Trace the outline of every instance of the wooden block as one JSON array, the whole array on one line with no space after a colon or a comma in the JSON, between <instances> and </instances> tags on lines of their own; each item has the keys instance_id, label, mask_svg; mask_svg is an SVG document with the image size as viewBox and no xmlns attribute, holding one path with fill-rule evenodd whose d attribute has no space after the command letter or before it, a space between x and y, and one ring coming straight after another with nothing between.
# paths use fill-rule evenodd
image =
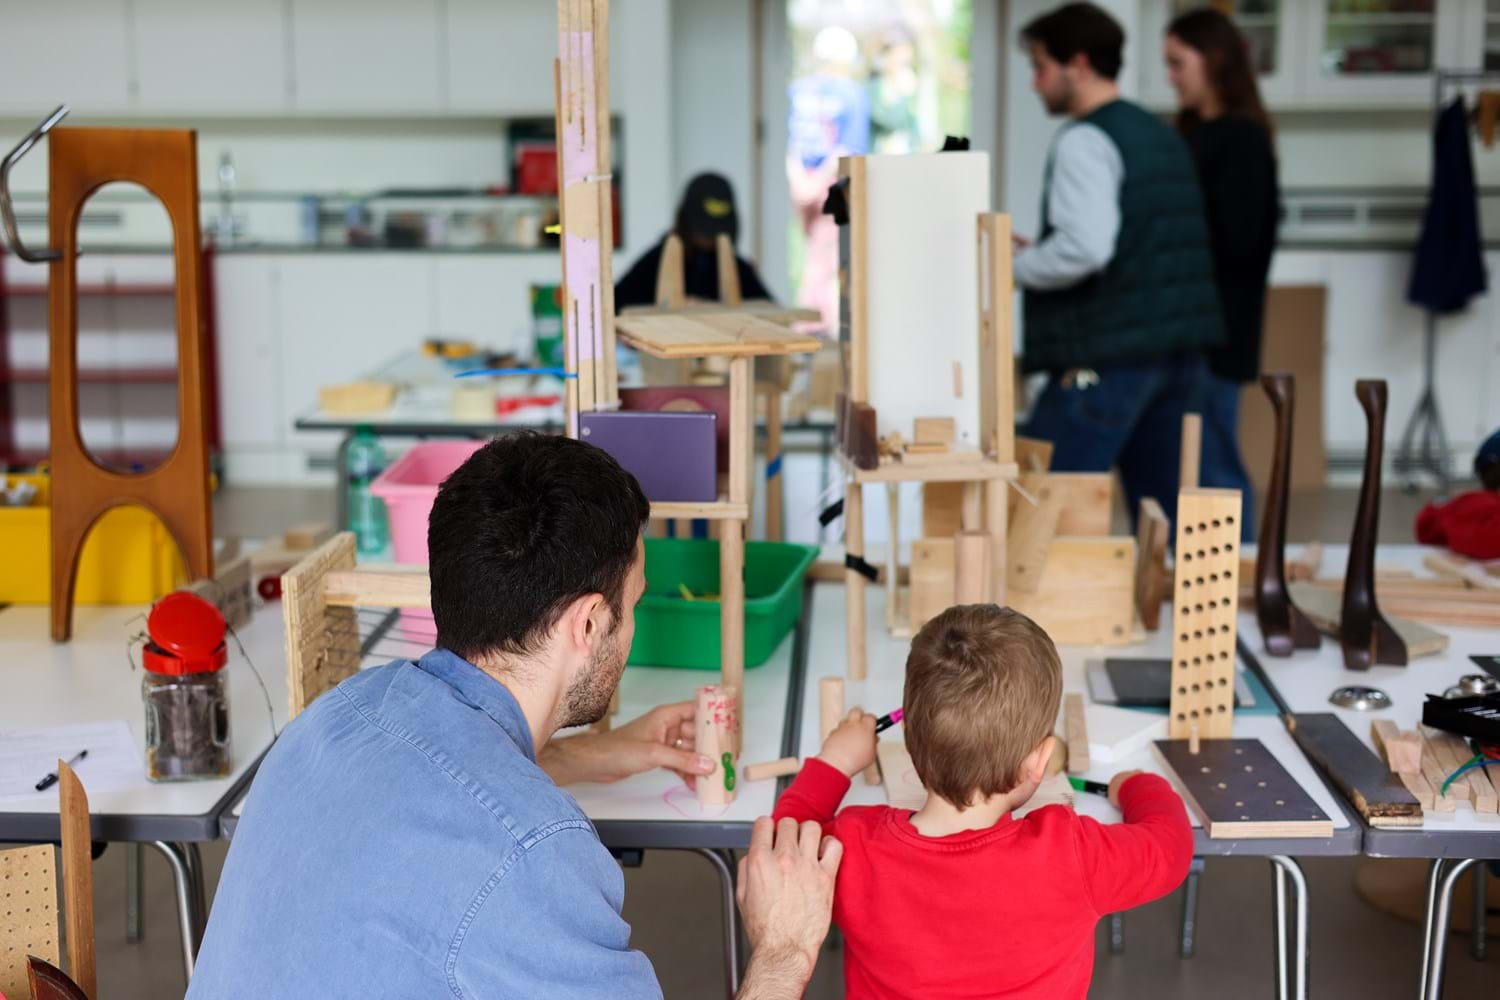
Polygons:
<instances>
[{"instance_id":1,"label":"wooden block","mask_svg":"<svg viewBox=\"0 0 1500 1000\"><path fill-rule=\"evenodd\" d=\"M1046 440L1017 436L1015 440L1015 459L1021 472L1045 472L1049 470L1054 447L1052 442Z\"/></svg>"},{"instance_id":2,"label":"wooden block","mask_svg":"<svg viewBox=\"0 0 1500 1000\"><path fill-rule=\"evenodd\" d=\"M1486 563L1482 561L1472 560L1449 553L1431 553L1424 557L1423 565L1437 574L1462 581L1468 586L1481 590L1500 591L1500 561Z\"/></svg>"},{"instance_id":3,"label":"wooden block","mask_svg":"<svg viewBox=\"0 0 1500 1000\"><path fill-rule=\"evenodd\" d=\"M914 420L913 441L919 445L933 445L952 446L956 440L956 425L953 417L919 417Z\"/></svg>"},{"instance_id":4,"label":"wooden block","mask_svg":"<svg viewBox=\"0 0 1500 1000\"><path fill-rule=\"evenodd\" d=\"M425 567L392 566L382 569L372 568L366 569L329 570L323 577L323 598L329 607L365 607L431 610L430 579Z\"/></svg>"},{"instance_id":5,"label":"wooden block","mask_svg":"<svg viewBox=\"0 0 1500 1000\"><path fill-rule=\"evenodd\" d=\"M4 933L5 946L0 948L0 993L11 998L26 998L31 996L25 960L28 955L39 956L54 965L60 964L56 853L53 844L41 844L36 846L8 848L0 852L0 902L10 904L0 909L5 916ZM30 905L15 906L15 899L27 899Z\"/></svg>"},{"instance_id":6,"label":"wooden block","mask_svg":"<svg viewBox=\"0 0 1500 1000\"><path fill-rule=\"evenodd\" d=\"M1165 768L1169 770L1210 839L1256 839L1290 837L1328 838L1333 835L1333 822L1258 739L1204 739L1198 752L1192 753L1184 740L1160 740L1153 743L1153 750Z\"/></svg>"},{"instance_id":7,"label":"wooden block","mask_svg":"<svg viewBox=\"0 0 1500 1000\"><path fill-rule=\"evenodd\" d=\"M92 840L88 799L84 789L72 767L60 759L57 768L60 811L62 876L70 973L73 979L88 997L98 997L96 972Z\"/></svg>"},{"instance_id":8,"label":"wooden block","mask_svg":"<svg viewBox=\"0 0 1500 1000\"><path fill-rule=\"evenodd\" d=\"M353 607L330 607L325 597L325 583L330 574L354 568L356 558L354 533L342 532L305 556L282 576L282 612L285 624L289 710L289 718L294 718L316 698L356 672L360 663L358 627Z\"/></svg>"},{"instance_id":9,"label":"wooden block","mask_svg":"<svg viewBox=\"0 0 1500 1000\"><path fill-rule=\"evenodd\" d=\"M1105 536L1111 534L1114 498L1114 476L1110 473L1070 473L1048 472L1048 478L1053 487L1063 497L1056 533L1071 536Z\"/></svg>"},{"instance_id":10,"label":"wooden block","mask_svg":"<svg viewBox=\"0 0 1500 1000\"><path fill-rule=\"evenodd\" d=\"M978 278L978 308L980 324L980 410L981 446L986 454L1005 462L1014 461L1016 364L1014 348L1014 309L1011 222L1009 215L1002 213L981 213L978 218L977 234Z\"/></svg>"},{"instance_id":11,"label":"wooden block","mask_svg":"<svg viewBox=\"0 0 1500 1000\"><path fill-rule=\"evenodd\" d=\"M947 455L950 451L952 446L942 443L913 443L905 445L902 451L903 461L906 457L913 456L936 455Z\"/></svg>"},{"instance_id":12,"label":"wooden block","mask_svg":"<svg viewBox=\"0 0 1500 1000\"><path fill-rule=\"evenodd\" d=\"M778 760L747 765L739 770L743 781L758 781L796 774L800 768L802 762L796 757L787 757Z\"/></svg>"},{"instance_id":13,"label":"wooden block","mask_svg":"<svg viewBox=\"0 0 1500 1000\"><path fill-rule=\"evenodd\" d=\"M820 679L819 688L819 722L820 746L845 718L844 679L836 676L826 676Z\"/></svg>"},{"instance_id":14,"label":"wooden block","mask_svg":"<svg viewBox=\"0 0 1500 1000\"><path fill-rule=\"evenodd\" d=\"M388 383L356 382L345 384L323 386L319 388L319 405L321 410L328 414L351 415L380 413L389 409L394 401L397 387Z\"/></svg>"},{"instance_id":15,"label":"wooden block","mask_svg":"<svg viewBox=\"0 0 1500 1000\"><path fill-rule=\"evenodd\" d=\"M1020 478L1021 488L1037 501L1033 504L1023 496L1012 512L1008 529L1007 566L1007 587L1009 592L1035 593L1040 586L1046 567L1050 547L1057 532L1063 501L1062 491L1054 488L1048 473L1023 473Z\"/></svg>"},{"instance_id":16,"label":"wooden block","mask_svg":"<svg viewBox=\"0 0 1500 1000\"><path fill-rule=\"evenodd\" d=\"M283 544L285 548L296 551L315 548L334 535L334 527L326 522L306 522L287 529L283 536Z\"/></svg>"},{"instance_id":17,"label":"wooden block","mask_svg":"<svg viewBox=\"0 0 1500 1000\"><path fill-rule=\"evenodd\" d=\"M1082 693L1066 693L1063 699L1064 725L1068 753L1067 770L1069 774L1081 774L1090 769L1089 741L1085 717L1084 699Z\"/></svg>"},{"instance_id":18,"label":"wooden block","mask_svg":"<svg viewBox=\"0 0 1500 1000\"><path fill-rule=\"evenodd\" d=\"M1390 827L1421 825L1422 805L1375 754L1334 713L1299 713L1287 717L1288 728L1300 748L1355 808L1371 826Z\"/></svg>"},{"instance_id":19,"label":"wooden block","mask_svg":"<svg viewBox=\"0 0 1500 1000\"><path fill-rule=\"evenodd\" d=\"M851 679L860 680L866 678L867 670L865 624L866 620L866 578L855 569L849 568L845 574L846 604L846 634L848 673ZM845 509L843 519L846 553L861 558L864 554L863 487L857 483L847 483L845 489Z\"/></svg>"},{"instance_id":20,"label":"wooden block","mask_svg":"<svg viewBox=\"0 0 1500 1000\"><path fill-rule=\"evenodd\" d=\"M910 626L913 633L953 603L955 578L955 538L919 538L912 542L908 610Z\"/></svg>"},{"instance_id":21,"label":"wooden block","mask_svg":"<svg viewBox=\"0 0 1500 1000\"><path fill-rule=\"evenodd\" d=\"M990 536L984 532L973 531L960 533L955 539L954 584L953 604L958 605L977 604L986 602L990 584L989 559L991 544Z\"/></svg>"},{"instance_id":22,"label":"wooden block","mask_svg":"<svg viewBox=\"0 0 1500 1000\"><path fill-rule=\"evenodd\" d=\"M699 753L713 761L716 767L711 774L698 776L695 780L697 798L702 805L725 805L734 801L736 790L732 734L737 730L736 717L736 697L720 685L706 685L698 688L696 716L696 746Z\"/></svg>"},{"instance_id":23,"label":"wooden block","mask_svg":"<svg viewBox=\"0 0 1500 1000\"><path fill-rule=\"evenodd\" d=\"M1166 560L1170 523L1158 501L1149 497L1141 498L1137 522L1137 554L1135 584L1136 605L1143 627L1149 631L1155 631L1160 625L1162 604L1170 598L1173 588L1172 579L1166 567Z\"/></svg>"},{"instance_id":24,"label":"wooden block","mask_svg":"<svg viewBox=\"0 0 1500 1000\"><path fill-rule=\"evenodd\" d=\"M1372 740L1385 757L1390 770L1395 773L1409 775L1421 775L1422 739L1416 731L1401 731L1393 720L1372 720Z\"/></svg>"},{"instance_id":25,"label":"wooden block","mask_svg":"<svg viewBox=\"0 0 1500 1000\"><path fill-rule=\"evenodd\" d=\"M1135 539L1126 537L1089 538L1057 538L1049 548L1047 566L1035 593L1010 591L1007 595L1009 606L1033 619L1058 645L1120 645L1130 642L1134 620L1134 583Z\"/></svg>"},{"instance_id":26,"label":"wooden block","mask_svg":"<svg viewBox=\"0 0 1500 1000\"><path fill-rule=\"evenodd\" d=\"M958 482L923 482L922 487L922 505L923 517L922 536L928 538L950 537L962 530L961 519L961 509L965 484Z\"/></svg>"},{"instance_id":27,"label":"wooden block","mask_svg":"<svg viewBox=\"0 0 1500 1000\"><path fill-rule=\"evenodd\" d=\"M850 409L846 451L858 469L875 469L879 464L879 441L876 431L876 413L873 407L860 403L852 403Z\"/></svg>"},{"instance_id":28,"label":"wooden block","mask_svg":"<svg viewBox=\"0 0 1500 1000\"><path fill-rule=\"evenodd\" d=\"M1174 740L1187 737L1195 721L1204 739L1225 739L1231 735L1237 615L1241 497L1237 491L1193 489L1179 493L1176 545L1177 568L1174 580L1172 678L1169 730Z\"/></svg>"},{"instance_id":29,"label":"wooden block","mask_svg":"<svg viewBox=\"0 0 1500 1000\"><path fill-rule=\"evenodd\" d=\"M1179 469L1179 491L1198 488L1200 478L1202 422L1201 415L1196 413L1185 413L1182 420L1180 464Z\"/></svg>"},{"instance_id":30,"label":"wooden block","mask_svg":"<svg viewBox=\"0 0 1500 1000\"><path fill-rule=\"evenodd\" d=\"M881 782L879 767L878 760L872 762L862 773L865 785L879 785ZM851 710L851 715L853 711L863 711L863 707L856 705Z\"/></svg>"},{"instance_id":31,"label":"wooden block","mask_svg":"<svg viewBox=\"0 0 1500 1000\"><path fill-rule=\"evenodd\" d=\"M1321 632L1335 637L1339 637L1342 599L1341 590L1326 590L1306 581L1289 584L1288 589L1294 603ZM1405 643L1407 654L1413 658L1439 654L1448 648L1448 636L1417 622L1405 618L1387 615L1386 620Z\"/></svg>"},{"instance_id":32,"label":"wooden block","mask_svg":"<svg viewBox=\"0 0 1500 1000\"><path fill-rule=\"evenodd\" d=\"M1433 750L1423 739L1422 744L1421 763L1422 777L1430 788L1434 797L1430 806L1424 804L1424 809L1440 813L1450 813L1456 810L1456 796L1443 794L1441 790L1447 773Z\"/></svg>"}]
</instances>

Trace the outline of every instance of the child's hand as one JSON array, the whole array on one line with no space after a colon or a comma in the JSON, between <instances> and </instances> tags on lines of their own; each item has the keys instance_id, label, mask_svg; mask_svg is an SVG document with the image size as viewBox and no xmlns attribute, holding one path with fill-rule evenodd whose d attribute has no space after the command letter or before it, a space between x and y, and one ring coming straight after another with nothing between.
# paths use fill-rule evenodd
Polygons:
<instances>
[{"instance_id":1,"label":"child's hand","mask_svg":"<svg viewBox=\"0 0 1500 1000\"><path fill-rule=\"evenodd\" d=\"M823 745L819 756L823 761L851 778L865 769L875 761L877 737L875 731L876 716L855 708L849 715L829 736Z\"/></svg>"},{"instance_id":2,"label":"child's hand","mask_svg":"<svg viewBox=\"0 0 1500 1000\"><path fill-rule=\"evenodd\" d=\"M1111 779L1108 788L1108 800L1115 808L1120 808L1119 792L1124 783L1131 778L1145 772L1138 770L1131 770L1118 773Z\"/></svg>"}]
</instances>

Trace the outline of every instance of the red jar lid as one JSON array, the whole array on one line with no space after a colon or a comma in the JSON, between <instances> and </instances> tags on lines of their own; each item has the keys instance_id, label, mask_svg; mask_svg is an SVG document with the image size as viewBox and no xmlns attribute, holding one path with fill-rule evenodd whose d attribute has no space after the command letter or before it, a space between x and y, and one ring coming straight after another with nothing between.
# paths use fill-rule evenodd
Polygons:
<instances>
[{"instance_id":1,"label":"red jar lid","mask_svg":"<svg viewBox=\"0 0 1500 1000\"><path fill-rule=\"evenodd\" d=\"M144 655L146 667L156 673L177 674L205 672L220 669L228 659L224 639L227 626L223 615L213 604L191 593L179 591L168 595L155 604L146 622L151 641L147 644Z\"/></svg>"}]
</instances>

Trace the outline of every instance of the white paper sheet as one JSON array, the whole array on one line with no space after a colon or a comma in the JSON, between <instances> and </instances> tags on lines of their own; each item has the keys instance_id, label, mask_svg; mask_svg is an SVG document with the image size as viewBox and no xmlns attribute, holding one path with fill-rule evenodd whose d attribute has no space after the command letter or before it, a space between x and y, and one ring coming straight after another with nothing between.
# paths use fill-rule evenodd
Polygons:
<instances>
[{"instance_id":1,"label":"white paper sheet","mask_svg":"<svg viewBox=\"0 0 1500 1000\"><path fill-rule=\"evenodd\" d=\"M85 748L89 755L72 766L89 795L118 790L145 781L143 759L126 721L117 719L25 730L0 731L0 811L7 801L40 799L44 796L57 797L56 785L40 793L34 786L46 775L56 771L58 759L69 760Z\"/></svg>"}]
</instances>

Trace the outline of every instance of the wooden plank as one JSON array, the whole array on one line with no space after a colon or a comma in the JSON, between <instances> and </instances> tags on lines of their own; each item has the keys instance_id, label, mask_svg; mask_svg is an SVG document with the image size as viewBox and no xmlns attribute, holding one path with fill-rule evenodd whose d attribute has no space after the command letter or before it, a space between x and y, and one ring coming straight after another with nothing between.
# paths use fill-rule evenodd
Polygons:
<instances>
[{"instance_id":1,"label":"wooden plank","mask_svg":"<svg viewBox=\"0 0 1500 1000\"><path fill-rule=\"evenodd\" d=\"M1003 462L1014 461L1015 455L1013 300L1013 278L1010 216L1002 213L983 213L978 218L978 279L980 330L980 408L981 446L986 455Z\"/></svg>"},{"instance_id":2,"label":"wooden plank","mask_svg":"<svg viewBox=\"0 0 1500 1000\"><path fill-rule=\"evenodd\" d=\"M96 932L94 918L92 841L88 798L75 772L64 760L58 760L62 876L70 977L91 1000L98 998L95 947Z\"/></svg>"},{"instance_id":3,"label":"wooden plank","mask_svg":"<svg viewBox=\"0 0 1500 1000\"><path fill-rule=\"evenodd\" d=\"M1060 645L1118 645L1130 642L1134 618L1134 538L1122 537L1103 538L1055 538L1051 546L1042 580L1036 592L1008 592L1008 605L1031 618Z\"/></svg>"},{"instance_id":4,"label":"wooden plank","mask_svg":"<svg viewBox=\"0 0 1500 1000\"><path fill-rule=\"evenodd\" d=\"M914 635L925 623L953 604L956 553L954 537L944 538L926 538L913 540L911 553L909 597L907 604L910 628Z\"/></svg>"},{"instance_id":5,"label":"wooden plank","mask_svg":"<svg viewBox=\"0 0 1500 1000\"><path fill-rule=\"evenodd\" d=\"M1423 565L1437 574L1460 580L1471 587L1483 590L1500 591L1500 561L1487 562L1469 559L1450 553L1431 553L1424 557Z\"/></svg>"},{"instance_id":6,"label":"wooden plank","mask_svg":"<svg viewBox=\"0 0 1500 1000\"><path fill-rule=\"evenodd\" d=\"M1008 531L1008 506L1010 487L1007 481L990 481L984 485L984 517L985 529L991 537L989 601L1002 606L1008 605L1007 560L1009 540Z\"/></svg>"},{"instance_id":7,"label":"wooden plank","mask_svg":"<svg viewBox=\"0 0 1500 1000\"><path fill-rule=\"evenodd\" d=\"M1474 754L1465 740L1456 735L1423 726L1421 731L1424 738L1437 749L1439 759L1446 773L1450 775L1473 759ZM1476 813L1485 814L1495 814L1500 805L1496 797L1494 788L1487 777L1482 781L1471 780L1482 773L1478 771L1470 771L1449 785L1450 791L1456 793L1458 798L1470 801Z\"/></svg>"},{"instance_id":8,"label":"wooden plank","mask_svg":"<svg viewBox=\"0 0 1500 1000\"><path fill-rule=\"evenodd\" d=\"M0 994L13 998L25 998L31 995L27 977L27 955L34 955L56 966L60 964L56 858L53 844L41 844L0 850L0 919L4 920L4 938L7 946L0 949Z\"/></svg>"},{"instance_id":9,"label":"wooden plank","mask_svg":"<svg viewBox=\"0 0 1500 1000\"><path fill-rule=\"evenodd\" d=\"M1174 739L1186 739L1194 730L1204 739L1228 739L1232 730L1234 669L1236 646L1241 498L1239 491L1192 489L1179 493L1175 550L1177 558L1173 605L1172 679L1169 732Z\"/></svg>"},{"instance_id":10,"label":"wooden plank","mask_svg":"<svg viewBox=\"0 0 1500 1000\"><path fill-rule=\"evenodd\" d=\"M1200 479L1202 422L1201 414L1187 413L1182 417L1181 445L1179 469L1179 491L1198 488Z\"/></svg>"},{"instance_id":11,"label":"wooden plank","mask_svg":"<svg viewBox=\"0 0 1500 1000\"><path fill-rule=\"evenodd\" d=\"M1114 496L1114 476L1109 473L1065 473L1049 472L1048 477L1053 486L1062 496L1062 505L1057 530L1057 534L1073 536L1103 536L1111 534Z\"/></svg>"},{"instance_id":12,"label":"wooden plank","mask_svg":"<svg viewBox=\"0 0 1500 1000\"><path fill-rule=\"evenodd\" d=\"M729 411L730 415L728 472L729 476L728 498L731 503L748 505L750 476L754 441L753 408L753 386L750 360L746 358L735 358L730 362L729 385Z\"/></svg>"},{"instance_id":13,"label":"wooden plank","mask_svg":"<svg viewBox=\"0 0 1500 1000\"><path fill-rule=\"evenodd\" d=\"M863 681L867 671L865 628L866 624L866 578L854 568L847 568L845 573L846 595L846 637L849 678ZM843 522L845 533L845 551L850 556L861 559L864 553L863 487L854 481L846 484Z\"/></svg>"},{"instance_id":14,"label":"wooden plank","mask_svg":"<svg viewBox=\"0 0 1500 1000\"><path fill-rule=\"evenodd\" d=\"M1137 557L1135 577L1135 595L1137 610L1144 628L1154 632L1160 625L1162 605L1171 597L1174 581L1165 567L1170 523L1158 501L1146 496L1141 500L1137 521Z\"/></svg>"},{"instance_id":15,"label":"wooden plank","mask_svg":"<svg viewBox=\"0 0 1500 1000\"><path fill-rule=\"evenodd\" d=\"M1447 773L1439 761L1432 747L1423 739L1422 743L1421 764L1422 776L1432 791L1434 798L1430 806L1424 804L1424 808L1437 813L1455 813L1457 798L1453 795L1443 794L1441 790Z\"/></svg>"},{"instance_id":16,"label":"wooden plank","mask_svg":"<svg viewBox=\"0 0 1500 1000\"><path fill-rule=\"evenodd\" d=\"M963 482L923 482L922 487L922 537L945 537L955 535L962 529L961 518L961 508L964 486Z\"/></svg>"},{"instance_id":17,"label":"wooden plank","mask_svg":"<svg viewBox=\"0 0 1500 1000\"><path fill-rule=\"evenodd\" d=\"M393 567L384 569L365 568L328 572L324 578L323 601L329 607L362 607L417 609L430 610L431 606L429 575L425 567Z\"/></svg>"},{"instance_id":18,"label":"wooden plank","mask_svg":"<svg viewBox=\"0 0 1500 1000\"><path fill-rule=\"evenodd\" d=\"M1372 720L1371 735L1376 747L1385 757L1389 769L1395 774L1421 775L1422 738L1416 731L1401 731L1394 721L1387 719Z\"/></svg>"},{"instance_id":19,"label":"wooden plank","mask_svg":"<svg viewBox=\"0 0 1500 1000\"><path fill-rule=\"evenodd\" d=\"M685 302L679 307L673 308L656 305L640 305L626 307L618 312L618 318L633 318L659 316L673 314L692 315L728 312L746 313L783 326L818 323L821 319L821 313L816 310L783 305L767 300L749 300L733 306L718 302Z\"/></svg>"},{"instance_id":20,"label":"wooden plank","mask_svg":"<svg viewBox=\"0 0 1500 1000\"><path fill-rule=\"evenodd\" d=\"M1288 729L1305 754L1329 779L1370 825L1381 827L1412 826L1421 824L1422 808L1420 803L1388 769L1384 763L1333 713L1299 713L1287 717Z\"/></svg>"},{"instance_id":21,"label":"wooden plank","mask_svg":"<svg viewBox=\"0 0 1500 1000\"><path fill-rule=\"evenodd\" d=\"M1017 436L1015 440L1015 460L1020 470L1030 472L1044 472L1049 470L1054 447L1051 441Z\"/></svg>"},{"instance_id":22,"label":"wooden plank","mask_svg":"<svg viewBox=\"0 0 1500 1000\"><path fill-rule=\"evenodd\" d=\"M1204 739L1195 753L1186 740L1156 740L1152 745L1155 755L1169 772L1210 839L1259 839L1289 837L1327 838L1333 835L1333 822L1258 739Z\"/></svg>"},{"instance_id":23,"label":"wooden plank","mask_svg":"<svg viewBox=\"0 0 1500 1000\"><path fill-rule=\"evenodd\" d=\"M845 328L840 331L840 341L846 350L845 384L852 402L869 403L869 371L868 232L869 228L867 163L863 157L846 157L839 160L839 177L847 180L846 191L848 199L849 222L842 237L847 237L847 263L841 260L840 275L843 290L840 315Z\"/></svg>"},{"instance_id":24,"label":"wooden plank","mask_svg":"<svg viewBox=\"0 0 1500 1000\"><path fill-rule=\"evenodd\" d=\"M1475 589L1449 580L1415 579L1377 579L1376 590L1378 603L1384 613L1415 621L1434 624L1481 628L1500 628L1500 594L1491 591ZM1320 589L1342 593L1343 580L1323 578L1310 582Z\"/></svg>"},{"instance_id":25,"label":"wooden plank","mask_svg":"<svg viewBox=\"0 0 1500 1000\"><path fill-rule=\"evenodd\" d=\"M913 441L919 445L931 445L954 446L956 438L955 420L951 417L925 417L914 420Z\"/></svg>"},{"instance_id":26,"label":"wooden plank","mask_svg":"<svg viewBox=\"0 0 1500 1000\"><path fill-rule=\"evenodd\" d=\"M1090 769L1089 741L1085 716L1084 698L1081 693L1072 692L1063 695L1064 729L1068 753L1066 769L1069 774L1082 774Z\"/></svg>"},{"instance_id":27,"label":"wooden plank","mask_svg":"<svg viewBox=\"0 0 1500 1000\"><path fill-rule=\"evenodd\" d=\"M745 599L744 560L745 521L725 521L720 523L719 543L720 587L721 674L723 686L737 693L744 691L745 637L744 631ZM743 710L736 713L737 726L731 731L736 740L734 747L738 748L738 725L744 722Z\"/></svg>"},{"instance_id":28,"label":"wooden plank","mask_svg":"<svg viewBox=\"0 0 1500 1000\"><path fill-rule=\"evenodd\" d=\"M817 351L821 342L816 338L794 332L751 313L727 312L695 314L669 314L621 317L614 326L618 336L628 344L653 356L666 359L722 356L735 357L813 353Z\"/></svg>"},{"instance_id":29,"label":"wooden plank","mask_svg":"<svg viewBox=\"0 0 1500 1000\"><path fill-rule=\"evenodd\" d=\"M1016 474L1015 466L975 458L973 453L960 452L939 456L910 456L909 461L883 463L872 469L852 469L851 474L857 482L866 483L887 482L973 482L1012 478ZM921 461L934 458L937 461Z\"/></svg>"},{"instance_id":30,"label":"wooden plank","mask_svg":"<svg viewBox=\"0 0 1500 1000\"><path fill-rule=\"evenodd\" d=\"M1064 495L1053 486L1048 473L1023 473L1019 479L1024 495L1012 512L1007 536L1013 540L1007 551L1007 592L1035 593L1039 587L1046 568L1049 549L1057 533ZM1028 493L1036 502L1026 499Z\"/></svg>"},{"instance_id":31,"label":"wooden plank","mask_svg":"<svg viewBox=\"0 0 1500 1000\"><path fill-rule=\"evenodd\" d=\"M955 539L954 578L953 604L964 605L985 603L990 587L989 557L991 545L990 535L983 532L960 532Z\"/></svg>"},{"instance_id":32,"label":"wooden plank","mask_svg":"<svg viewBox=\"0 0 1500 1000\"><path fill-rule=\"evenodd\" d=\"M359 636L353 608L329 608L324 599L325 576L332 571L354 569L356 548L354 533L342 532L308 554L282 577L282 608L285 628L288 681L289 718L295 718L311 701L359 670Z\"/></svg>"},{"instance_id":33,"label":"wooden plank","mask_svg":"<svg viewBox=\"0 0 1500 1000\"><path fill-rule=\"evenodd\" d=\"M697 501L657 501L651 503L651 518L664 520L679 519L689 522L694 519L713 520L745 520L748 516L748 508L746 504L730 502L726 495L721 494L720 498L715 502Z\"/></svg>"},{"instance_id":34,"label":"wooden plank","mask_svg":"<svg viewBox=\"0 0 1500 1000\"><path fill-rule=\"evenodd\" d=\"M1336 637L1339 633L1342 595L1341 591L1324 590L1304 581L1289 584L1288 589L1294 603L1322 633ZM1405 642L1409 656L1413 658L1439 654L1448 648L1448 636L1424 625L1402 617L1387 615L1387 619L1396 632Z\"/></svg>"}]
</instances>

